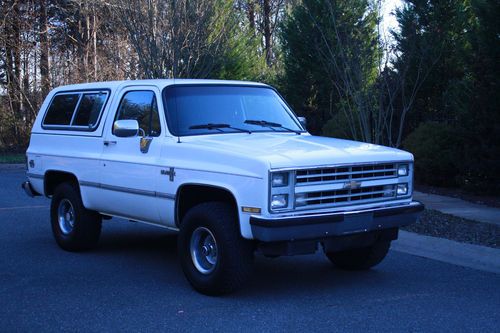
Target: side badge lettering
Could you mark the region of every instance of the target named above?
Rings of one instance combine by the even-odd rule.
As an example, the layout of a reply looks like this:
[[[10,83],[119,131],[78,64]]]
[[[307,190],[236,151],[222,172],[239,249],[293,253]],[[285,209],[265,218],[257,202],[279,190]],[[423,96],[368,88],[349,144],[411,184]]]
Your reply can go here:
[[[170,167],[169,170],[163,169],[161,170],[161,174],[163,175],[167,175],[169,176],[169,180],[173,182],[176,174],[173,167]]]

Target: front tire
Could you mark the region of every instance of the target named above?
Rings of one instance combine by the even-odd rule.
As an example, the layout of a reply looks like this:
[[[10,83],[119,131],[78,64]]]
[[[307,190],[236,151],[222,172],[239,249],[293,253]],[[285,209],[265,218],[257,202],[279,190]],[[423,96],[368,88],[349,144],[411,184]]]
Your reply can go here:
[[[182,220],[178,241],[178,250],[183,271],[186,277],[195,290],[205,295],[220,295],[230,293],[242,287],[251,274],[253,261],[253,243],[241,237],[236,213],[230,205],[222,202],[210,202],[200,204],[190,209]]]
[[[63,183],[56,187],[51,203],[51,226],[54,237],[58,245],[65,250],[70,251],[79,251],[89,249],[96,245],[100,237],[102,220],[100,215],[96,212],[88,210],[84,207],[76,184],[72,183]]]
[[[349,270],[366,270],[379,264],[386,256],[390,247],[391,241],[378,241],[370,246],[362,248],[354,249],[338,252],[331,252],[325,253],[328,259],[336,266],[342,269]]]

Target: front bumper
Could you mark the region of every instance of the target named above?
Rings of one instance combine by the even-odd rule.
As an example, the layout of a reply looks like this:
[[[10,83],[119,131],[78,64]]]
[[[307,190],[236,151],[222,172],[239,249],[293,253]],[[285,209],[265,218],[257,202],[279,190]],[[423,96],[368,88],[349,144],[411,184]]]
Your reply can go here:
[[[390,207],[386,207],[354,211],[334,212],[334,213],[302,215],[286,217],[277,217],[269,218],[258,216],[251,216],[250,223],[254,238],[263,242],[290,241],[303,240],[320,240],[332,237],[363,233],[367,233],[375,231],[401,227],[416,222],[419,215],[424,209],[424,205],[416,200],[408,204]]]

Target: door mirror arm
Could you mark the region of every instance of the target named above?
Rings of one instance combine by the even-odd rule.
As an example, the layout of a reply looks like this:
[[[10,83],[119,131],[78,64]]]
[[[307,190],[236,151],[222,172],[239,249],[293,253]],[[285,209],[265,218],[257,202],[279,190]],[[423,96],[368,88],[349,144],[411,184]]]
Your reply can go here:
[[[141,128],[139,128],[139,132],[141,133],[140,144],[140,151],[145,154],[148,153],[150,145],[153,139],[151,136],[146,136],[146,135],[145,131]]]

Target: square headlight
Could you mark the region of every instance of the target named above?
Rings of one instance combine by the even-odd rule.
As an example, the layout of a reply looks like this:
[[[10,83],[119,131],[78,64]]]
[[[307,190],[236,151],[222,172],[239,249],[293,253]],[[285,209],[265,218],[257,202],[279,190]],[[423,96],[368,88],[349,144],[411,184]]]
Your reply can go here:
[[[409,171],[409,165],[407,164],[399,164],[398,167],[398,171],[397,169],[398,176],[407,176]]]
[[[276,173],[273,173],[271,177],[271,181],[272,187],[280,187],[287,186],[288,184],[289,173],[285,172],[280,172]]]
[[[399,196],[403,196],[408,194],[408,184],[404,183],[405,184],[398,184],[397,187],[397,195]]]
[[[277,195],[273,195],[271,201],[271,209],[275,209],[284,208],[288,206],[288,194],[275,194]]]

